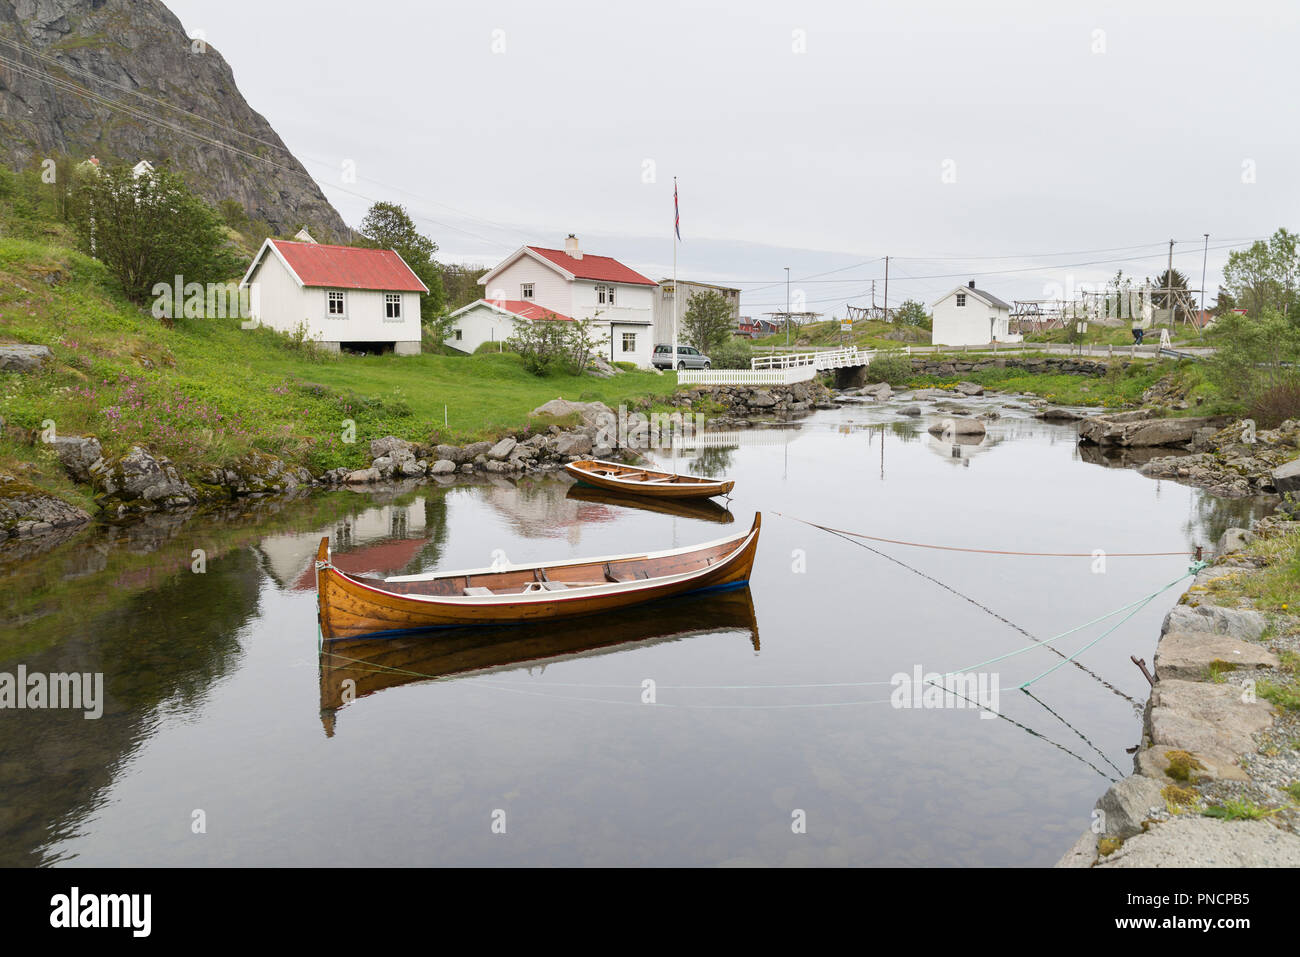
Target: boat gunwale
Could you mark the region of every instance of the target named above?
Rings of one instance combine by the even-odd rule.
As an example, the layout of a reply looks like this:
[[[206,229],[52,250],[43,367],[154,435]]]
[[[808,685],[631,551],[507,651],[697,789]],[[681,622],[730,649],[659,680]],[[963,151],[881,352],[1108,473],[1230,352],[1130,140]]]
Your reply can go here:
[[[579,474],[603,481],[623,485],[630,489],[641,490],[654,489],[658,486],[669,487],[670,483],[658,483],[629,479],[617,474],[613,475],[600,474],[585,466],[594,464],[612,467],[624,471],[635,471],[664,476],[668,476],[689,480],[675,485],[679,488],[686,486],[712,487],[720,489],[734,487],[734,481],[726,479],[715,479],[683,473],[678,473],[660,469],[627,465],[595,459],[585,459],[567,463],[564,468],[572,474]]]

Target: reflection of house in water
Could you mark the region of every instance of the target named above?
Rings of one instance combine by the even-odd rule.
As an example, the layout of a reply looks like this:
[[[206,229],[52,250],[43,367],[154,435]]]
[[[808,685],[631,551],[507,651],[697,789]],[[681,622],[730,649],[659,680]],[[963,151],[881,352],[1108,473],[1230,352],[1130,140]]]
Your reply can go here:
[[[329,535],[334,562],[345,571],[356,573],[368,572],[395,573],[405,569],[429,542],[432,530],[427,527],[426,500],[419,498],[404,505],[390,504],[366,509],[356,514],[342,518],[332,525],[308,532],[273,535],[263,538],[258,546],[267,572],[282,589],[307,590],[315,588],[314,559],[321,537]]]
[[[927,433],[925,446],[930,452],[941,457],[950,464],[968,467],[973,459],[982,455],[1004,442],[1004,437],[995,437],[987,433],[983,436]]]

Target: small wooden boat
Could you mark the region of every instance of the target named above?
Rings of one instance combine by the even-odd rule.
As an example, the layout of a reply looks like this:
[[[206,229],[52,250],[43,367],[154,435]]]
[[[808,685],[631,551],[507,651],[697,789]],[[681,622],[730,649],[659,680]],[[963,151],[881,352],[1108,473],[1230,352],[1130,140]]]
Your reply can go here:
[[[631,508],[657,513],[721,524],[733,524],[736,518],[727,508],[711,499],[654,499],[631,493],[605,490],[578,483],[567,488],[566,498],[581,502]]]
[[[686,596],[661,602],[650,615],[637,608],[570,621],[562,627],[547,626],[449,629],[433,634],[415,634],[379,640],[364,638],[323,641],[319,657],[321,718],[328,736],[334,734],[336,713],[348,704],[384,690],[430,680],[490,675],[569,660],[601,656],[678,641],[714,638],[727,642],[743,636],[746,648],[759,649],[759,632],[750,589],[742,587],[721,592]]]
[[[594,487],[665,499],[705,498],[729,494],[735,485],[732,480],[717,480],[598,460],[580,460],[566,464],[566,471],[581,482]]]
[[[757,547],[762,516],[756,514],[750,531],[701,545],[661,551],[549,563],[383,578],[346,575],[331,563],[328,537],[321,540],[316,561],[319,618],[322,637],[328,640],[436,628],[530,623],[596,614],[698,591],[736,587],[748,582]]]

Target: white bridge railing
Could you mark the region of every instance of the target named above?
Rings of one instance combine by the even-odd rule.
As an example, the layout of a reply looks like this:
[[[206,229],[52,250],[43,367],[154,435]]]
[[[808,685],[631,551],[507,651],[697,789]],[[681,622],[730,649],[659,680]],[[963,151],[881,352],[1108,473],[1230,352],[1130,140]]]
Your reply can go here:
[[[683,370],[678,372],[678,383],[684,385],[787,385],[811,380],[818,372],[847,367],[869,365],[877,350],[858,350],[855,346],[841,349],[802,353],[780,353],[751,359],[751,370]]]
[[[817,371],[824,371],[838,368],[867,365],[876,354],[876,350],[861,351],[854,346],[833,350],[826,350],[803,353],[780,353],[751,359],[751,366],[753,370],[775,369],[810,366]]]

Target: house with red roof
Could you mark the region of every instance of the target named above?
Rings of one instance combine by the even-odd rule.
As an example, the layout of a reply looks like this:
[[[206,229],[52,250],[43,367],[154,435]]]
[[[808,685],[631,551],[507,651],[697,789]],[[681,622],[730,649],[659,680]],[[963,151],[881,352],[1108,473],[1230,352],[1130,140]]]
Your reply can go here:
[[[522,246],[478,280],[485,288],[485,297],[452,314],[457,321],[447,344],[466,352],[473,352],[481,343],[510,338],[517,322],[557,320],[562,321],[589,320],[595,323],[601,356],[610,361],[627,361],[648,369],[653,351],[655,297],[658,284],[613,258],[584,253],[575,234],[568,235],[563,250],[537,246]]]
[[[294,335],[300,330],[322,348],[334,351],[345,349],[375,353],[418,354],[421,350],[420,297],[430,292],[396,251],[267,238],[240,284],[248,289],[252,321]]]

